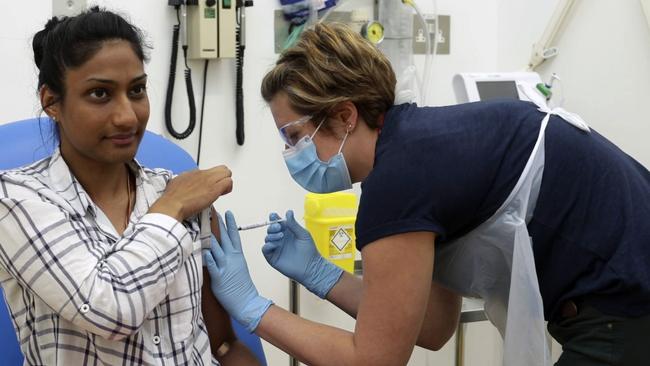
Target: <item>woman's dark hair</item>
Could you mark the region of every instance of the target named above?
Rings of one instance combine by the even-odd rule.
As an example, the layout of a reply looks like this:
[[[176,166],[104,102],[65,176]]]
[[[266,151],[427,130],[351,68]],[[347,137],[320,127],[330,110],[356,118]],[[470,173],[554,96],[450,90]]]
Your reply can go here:
[[[111,40],[124,40],[129,42],[138,58],[145,63],[148,58],[144,51],[145,47],[141,30],[131,24],[121,16],[110,11],[95,6],[73,17],[53,17],[46,24],[44,29],[36,33],[32,41],[35,63],[39,70],[38,81],[38,91],[45,85],[59,96],[54,103],[62,100],[65,95],[64,81],[65,71],[82,65],[99,51],[103,42]]]

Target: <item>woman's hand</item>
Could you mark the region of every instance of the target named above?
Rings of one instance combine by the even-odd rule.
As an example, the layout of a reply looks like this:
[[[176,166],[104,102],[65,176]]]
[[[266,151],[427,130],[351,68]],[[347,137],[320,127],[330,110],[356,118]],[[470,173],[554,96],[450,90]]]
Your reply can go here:
[[[172,179],[168,184],[164,193],[149,209],[148,213],[161,213],[175,218],[180,222],[198,213],[209,206],[221,196],[231,192],[233,183],[231,177],[232,173],[227,167],[222,165],[210,169],[202,170],[195,170],[183,173]]]
[[[219,215],[218,219],[221,238],[220,242],[213,241],[210,250],[203,250],[204,261],[210,275],[212,292],[229,314],[237,320],[251,332],[255,330],[262,317],[273,302],[260,296],[250,277],[246,261],[241,248],[241,243],[235,218],[229,210],[226,214],[226,227]]]
[[[343,271],[338,267],[324,259],[317,250],[310,233],[296,222],[293,211],[286,211],[286,221],[272,224],[268,227],[264,245],[262,251],[268,263],[277,270],[286,276],[296,281],[321,298],[325,298],[329,292],[339,279]],[[276,213],[272,213],[269,218],[274,221],[280,218]]]

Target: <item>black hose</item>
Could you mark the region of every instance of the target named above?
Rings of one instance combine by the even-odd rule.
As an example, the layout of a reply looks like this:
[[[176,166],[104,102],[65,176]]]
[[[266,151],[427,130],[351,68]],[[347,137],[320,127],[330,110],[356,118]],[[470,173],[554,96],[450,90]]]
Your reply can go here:
[[[236,88],[235,92],[236,102],[236,137],[238,145],[243,145],[245,140],[244,127],[244,106],[243,83],[243,72],[244,52],[245,46],[241,45],[241,30],[242,24],[236,30]]]
[[[190,118],[188,126],[186,130],[182,132],[178,132],[174,129],[171,116],[173,96],[176,73],[179,33],[179,24],[174,26],[173,31],[172,52],[171,57],[169,78],[166,96],[165,111],[165,120],[166,128],[173,137],[180,140],[188,137],[193,131],[195,127],[196,113],[196,109],[192,83],[191,71],[186,65],[185,76],[186,85],[189,107]],[[187,65],[187,51],[184,47],[185,64]]]

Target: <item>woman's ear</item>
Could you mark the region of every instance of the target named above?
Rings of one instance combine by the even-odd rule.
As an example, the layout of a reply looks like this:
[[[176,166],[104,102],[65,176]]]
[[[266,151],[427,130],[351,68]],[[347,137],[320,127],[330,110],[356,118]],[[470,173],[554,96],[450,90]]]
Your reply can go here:
[[[60,99],[59,95],[53,92],[47,85],[43,85],[39,91],[40,101],[44,112],[51,118],[55,121],[59,120],[60,114],[60,102],[59,104]]]
[[[349,101],[344,101],[335,106],[332,115],[339,123],[342,127],[343,131],[353,132],[356,127],[358,123],[358,119],[359,115],[356,106],[353,102]]]

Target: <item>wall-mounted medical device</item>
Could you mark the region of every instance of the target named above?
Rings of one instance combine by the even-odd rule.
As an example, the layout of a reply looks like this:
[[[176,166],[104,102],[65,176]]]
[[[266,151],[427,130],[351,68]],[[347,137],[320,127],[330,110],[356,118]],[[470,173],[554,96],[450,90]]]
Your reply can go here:
[[[461,73],[454,76],[453,81],[453,88],[458,103],[474,102],[500,98],[507,98],[525,100],[529,100],[523,92],[517,86],[518,83],[527,84],[535,89],[539,84],[543,84],[538,74],[534,72],[511,72],[509,73]]]
[[[209,61],[213,59],[230,58],[235,59],[236,67],[236,135],[238,144],[242,145],[244,141],[243,66],[245,43],[245,8],[253,5],[253,0],[167,0],[167,5],[174,7],[176,13],[177,23],[173,27],[172,47],[169,78],[165,106],[165,123],[168,131],[175,139],[184,139],[191,135],[195,127],[197,114],[192,83],[192,71],[187,61],[193,59],[204,59],[203,86],[203,93],[201,103],[201,113],[199,125],[199,140],[196,161],[200,159],[202,125],[207,75]],[[177,131],[172,121],[172,110],[179,42],[182,48],[185,69],[184,74],[188,99],[189,121],[184,131]]]
[[[186,1],[187,9],[187,25],[188,57],[191,59],[201,59],[234,58],[236,55],[236,42],[235,29],[237,28],[236,15],[236,0],[189,0]]]

